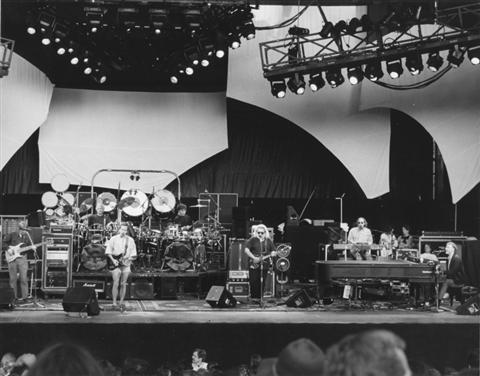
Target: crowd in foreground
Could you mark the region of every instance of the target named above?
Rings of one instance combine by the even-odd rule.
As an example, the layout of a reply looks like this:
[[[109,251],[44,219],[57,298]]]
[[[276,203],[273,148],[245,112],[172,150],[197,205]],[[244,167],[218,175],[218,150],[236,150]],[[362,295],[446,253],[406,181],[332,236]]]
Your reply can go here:
[[[405,353],[406,343],[392,332],[384,330],[371,330],[360,333],[349,335],[331,346],[325,352],[309,339],[302,338],[288,344],[275,358],[263,358],[256,354],[251,356],[249,364],[244,364],[228,369],[223,369],[216,363],[208,362],[206,350],[198,348],[193,351],[191,363],[164,364],[157,367],[142,359],[128,358],[118,367],[107,360],[94,358],[89,351],[78,345],[67,343],[59,343],[47,348],[37,356],[33,354],[24,354],[18,357],[11,353],[5,353],[1,359],[0,376],[189,376],[203,375],[222,376],[247,376],[251,375],[264,376],[480,376],[479,367],[479,348],[467,353],[465,367],[459,370],[448,367],[442,370],[435,369],[422,361],[407,358]]]

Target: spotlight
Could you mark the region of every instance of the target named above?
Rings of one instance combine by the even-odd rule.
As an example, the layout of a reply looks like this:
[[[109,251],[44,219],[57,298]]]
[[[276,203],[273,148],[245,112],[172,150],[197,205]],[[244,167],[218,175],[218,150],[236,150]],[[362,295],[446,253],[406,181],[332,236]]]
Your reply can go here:
[[[92,75],[94,81],[100,84],[104,84],[107,80],[107,76],[103,69],[97,69],[99,70],[95,70],[95,71]]]
[[[347,74],[349,81],[352,85],[355,85],[359,83],[363,80],[363,73],[360,66],[356,66],[358,67],[351,67],[347,69]]]
[[[160,35],[167,21],[168,15],[166,10],[164,9],[152,8],[153,9],[149,9],[150,17],[150,25],[152,32],[156,35]]]
[[[356,32],[361,30],[362,26],[362,25],[359,19],[355,17],[350,20],[350,21],[347,28],[347,32],[350,34],[355,34]]]
[[[473,47],[468,50],[468,56],[470,60],[473,65],[477,65],[480,64],[480,46],[476,46],[478,47]]]
[[[54,26],[56,17],[52,14],[48,12],[44,11],[42,11],[39,16],[38,21],[39,26],[42,33],[44,33],[48,31],[52,31]]]
[[[78,56],[75,55],[71,57],[70,62],[73,65],[77,65],[79,63],[79,59]]]
[[[271,87],[271,94],[277,98],[284,98],[286,94],[286,87],[285,83],[283,79],[279,80],[270,81]]]
[[[240,31],[241,35],[248,40],[254,39],[256,34],[255,33],[255,29],[254,25],[252,21],[248,21],[241,26]]]
[[[223,58],[225,55],[225,53],[227,46],[226,38],[224,33],[219,30],[218,29],[215,33],[214,38],[214,44],[216,52],[216,54],[215,52],[217,58]]]
[[[193,65],[197,66],[200,62],[200,54],[197,47],[193,46],[189,47],[185,50],[185,57],[189,63],[190,62]]]
[[[171,73],[169,77],[169,81],[173,84],[178,84],[179,80],[179,78],[177,74],[175,73]]]
[[[52,40],[52,33],[50,32],[44,32],[46,33],[42,36],[41,43],[46,46],[50,45]]]
[[[289,270],[290,268],[290,262],[287,258],[281,257],[283,258],[278,258],[275,264],[276,268],[279,272],[285,272]]]
[[[92,68],[90,66],[86,66],[83,71],[84,74],[86,75],[90,75],[92,72]]]
[[[345,21],[343,19],[335,24],[334,30],[337,35],[341,34],[342,31],[346,31],[347,29],[347,25]]]
[[[411,54],[406,57],[406,62],[405,64],[407,68],[412,75],[417,75],[423,71],[423,63],[421,54]]]
[[[429,56],[427,60],[427,65],[429,69],[433,72],[437,72],[439,70],[443,63],[443,59],[440,55],[438,51],[437,52],[433,52],[429,54]]]
[[[326,71],[326,79],[332,88],[335,88],[339,86],[344,82],[344,78],[341,72],[341,68],[332,68]]]
[[[302,75],[296,73],[288,80],[287,84],[288,88],[294,93],[298,95],[303,95],[305,91],[305,82]]]
[[[88,25],[90,32],[95,33],[102,27],[105,10],[103,8],[99,7],[84,7],[85,17],[84,25]]]
[[[215,47],[213,43],[209,38],[204,37],[199,39],[198,44],[199,46],[199,50],[201,51],[201,59],[200,63],[202,67],[206,67],[210,65],[210,59],[213,54]]]
[[[365,77],[374,82],[382,78],[384,74],[383,73],[381,65],[381,62],[377,61],[367,64],[365,70]]]
[[[326,38],[330,36],[334,28],[333,25],[334,24],[330,22],[326,22],[321,31],[320,30],[320,35],[322,38]]]
[[[57,47],[56,52],[59,55],[64,55],[66,52],[66,48],[64,43],[62,42],[60,42]]]
[[[402,63],[401,58],[397,60],[394,60],[386,61],[386,65],[387,71],[390,76],[392,79],[396,79],[400,77],[402,75],[403,71]]]
[[[232,49],[236,49],[239,48],[241,43],[239,37],[232,33],[229,33],[227,37],[227,43]]]
[[[37,23],[37,19],[32,15],[34,14],[30,13],[27,16],[26,23],[27,29],[26,29],[28,34],[32,35],[36,34],[38,25]]]
[[[288,34],[292,36],[302,36],[310,34],[310,30],[306,28],[296,27],[298,26],[293,26],[288,30]]]
[[[325,86],[325,82],[323,78],[321,73],[317,73],[319,74],[311,74],[310,77],[309,84],[310,88],[314,93]]]
[[[452,47],[449,51],[447,58],[447,60],[450,64],[452,67],[457,68],[460,66],[464,59],[464,51],[460,50],[460,49],[457,45],[456,47]]]

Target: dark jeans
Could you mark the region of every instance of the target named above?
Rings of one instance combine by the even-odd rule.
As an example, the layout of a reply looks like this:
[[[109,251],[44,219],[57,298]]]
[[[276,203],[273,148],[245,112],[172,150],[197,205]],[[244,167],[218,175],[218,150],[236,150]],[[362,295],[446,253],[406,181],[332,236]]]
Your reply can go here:
[[[262,273],[260,267],[256,268],[258,269],[254,269],[250,268],[249,271],[250,293],[252,299],[259,299],[261,294],[261,283],[260,278]],[[265,291],[265,283],[268,270],[268,266],[264,266],[263,271],[263,288]]]
[[[9,277],[10,285],[14,290],[15,298],[19,299],[20,298],[25,299],[28,295],[28,280],[27,276],[28,266],[28,260],[24,257],[20,257],[9,263],[8,262]],[[20,290],[21,288],[20,295],[17,290],[17,283],[18,279],[20,282]]]

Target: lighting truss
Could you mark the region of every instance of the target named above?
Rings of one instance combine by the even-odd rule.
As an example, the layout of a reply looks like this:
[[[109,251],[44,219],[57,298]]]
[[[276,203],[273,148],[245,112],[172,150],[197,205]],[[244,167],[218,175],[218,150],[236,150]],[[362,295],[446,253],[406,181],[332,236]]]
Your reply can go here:
[[[269,80],[286,78],[296,74],[313,74],[329,70],[334,67],[339,68],[355,67],[371,63],[398,59],[413,54],[432,53],[458,47],[466,49],[480,45],[480,2],[469,5],[455,7],[437,11],[436,22],[428,24],[412,21],[399,30],[383,35],[381,27],[375,27],[370,30],[350,33],[344,30],[328,37],[323,37],[318,33],[308,35],[292,36],[286,38],[265,42],[259,44],[264,77]],[[289,51],[293,45],[297,47],[298,53],[294,63],[289,62]]]
[[[0,78],[4,77],[4,76],[8,75],[9,70],[11,63],[13,52],[15,42],[12,40],[4,38],[0,38]]]

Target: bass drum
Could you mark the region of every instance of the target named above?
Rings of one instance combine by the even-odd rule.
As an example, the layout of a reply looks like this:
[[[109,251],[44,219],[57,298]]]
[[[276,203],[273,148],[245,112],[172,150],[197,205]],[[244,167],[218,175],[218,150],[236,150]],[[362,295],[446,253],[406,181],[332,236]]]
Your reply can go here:
[[[131,217],[137,217],[143,215],[147,210],[149,205],[149,201],[147,195],[143,192],[139,190],[129,190],[124,193],[121,198],[121,201],[131,202],[130,204],[123,206],[122,211],[127,215]]]
[[[173,242],[166,248],[165,253],[165,261],[167,266],[174,271],[186,271],[190,267],[191,267],[194,260],[193,253],[190,244],[183,242]]]

